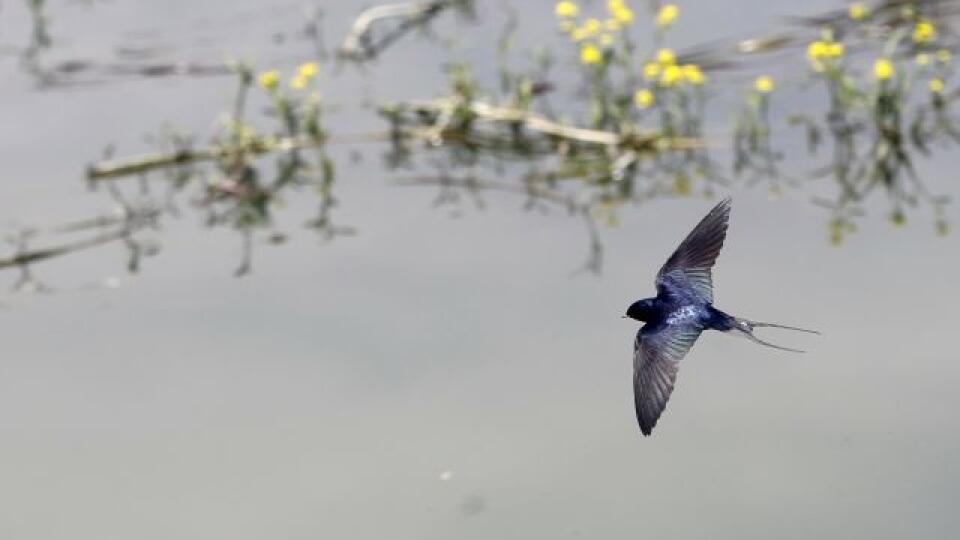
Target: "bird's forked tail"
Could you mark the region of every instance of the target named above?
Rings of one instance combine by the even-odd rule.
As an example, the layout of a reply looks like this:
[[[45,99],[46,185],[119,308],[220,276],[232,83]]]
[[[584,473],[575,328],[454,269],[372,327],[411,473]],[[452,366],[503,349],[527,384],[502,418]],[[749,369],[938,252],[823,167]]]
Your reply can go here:
[[[803,353],[806,351],[779,346],[760,339],[754,335],[753,329],[760,327],[770,327],[791,330],[820,335],[819,331],[812,330],[777,324],[753,321],[737,317],[733,317],[734,321],[734,325],[733,329],[748,339],[756,343],[769,347],[782,350],[799,353]]]

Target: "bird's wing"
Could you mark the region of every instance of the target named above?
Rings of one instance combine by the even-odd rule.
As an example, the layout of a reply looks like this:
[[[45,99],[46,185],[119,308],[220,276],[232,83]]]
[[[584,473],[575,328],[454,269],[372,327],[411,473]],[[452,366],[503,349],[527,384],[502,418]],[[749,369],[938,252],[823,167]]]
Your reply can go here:
[[[713,303],[713,293],[711,269],[715,262],[725,240],[731,205],[730,197],[724,199],[714,207],[688,235],[659,271],[656,278],[656,285],[659,293],[669,293],[678,290],[692,290],[699,299],[707,303]]]
[[[646,436],[650,435],[669,398],[674,386],[680,360],[686,355],[702,331],[701,327],[691,324],[647,324],[638,332],[634,350],[634,391],[636,415],[642,433]]]

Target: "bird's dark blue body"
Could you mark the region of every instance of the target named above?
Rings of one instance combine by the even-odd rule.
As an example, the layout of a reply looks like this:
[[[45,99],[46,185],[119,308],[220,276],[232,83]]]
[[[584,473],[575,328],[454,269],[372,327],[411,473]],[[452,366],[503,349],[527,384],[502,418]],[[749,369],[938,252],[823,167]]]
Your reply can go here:
[[[704,330],[711,329],[725,332],[731,330],[734,326],[735,318],[714,307],[710,304],[688,299],[679,299],[675,296],[668,294],[636,301],[628,309],[626,315],[630,318],[647,323],[651,326],[658,326],[662,324],[685,324],[697,326]]]
[[[679,364],[704,330],[738,333],[762,345],[785,349],[761,340],[752,333],[755,327],[773,327],[812,332],[807,330],[770,323],[763,323],[735,317],[713,307],[713,286],[711,270],[721,249],[726,233],[730,209],[730,198],[718,203],[689,234],[658,272],[655,281],[657,296],[636,301],[627,309],[626,316],[645,323],[640,329],[634,343],[634,391],[636,415],[642,434],[649,435],[665,407],[674,386]]]

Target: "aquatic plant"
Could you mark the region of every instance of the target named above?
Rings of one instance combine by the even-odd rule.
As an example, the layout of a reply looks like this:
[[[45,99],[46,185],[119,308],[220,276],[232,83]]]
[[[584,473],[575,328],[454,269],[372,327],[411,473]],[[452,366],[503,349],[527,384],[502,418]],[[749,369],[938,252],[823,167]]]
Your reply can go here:
[[[324,54],[318,15],[308,21],[319,52],[292,70],[231,63],[204,73],[230,73],[238,83],[228,117],[208,144],[196,145],[193,136],[164,131],[156,154],[124,157],[109,155],[90,166],[87,177],[92,186],[102,186],[124,209],[122,216],[88,223],[100,231],[91,239],[31,251],[37,233],[16,235],[17,253],[0,263],[25,273],[34,262],[111,241],[123,241],[131,250],[131,270],[156,249],[137,238],[170,212],[171,204],[132,204],[117,185],[124,179],[165,179],[167,201],[191,188],[209,227],[227,226],[239,231],[245,251],[237,275],[251,269],[252,236],[261,231],[277,243],[285,237],[270,228],[286,193],[305,190],[316,194],[318,211],[307,225],[328,239],[354,232],[334,222],[336,167],[329,153],[330,144],[383,143],[385,162],[396,170],[427,161],[435,171],[398,177],[396,184],[437,187],[439,204],[456,204],[464,193],[475,200],[485,190],[525,196],[528,208],[556,206],[584,219],[591,243],[586,268],[600,270],[602,249],[597,225],[615,226],[623,209],[659,196],[711,196],[740,179],[752,186],[763,183],[773,196],[815,185],[813,202],[828,209],[828,238],[837,245],[845,240],[865,213],[864,202],[882,193],[890,207],[890,222],[902,226],[912,208],[929,207],[937,234],[948,234],[947,198],[931,191],[916,171],[915,160],[960,139],[952,108],[960,92],[953,87],[955,39],[942,14],[951,8],[947,0],[856,2],[823,14],[793,20],[793,31],[679,51],[670,46],[670,32],[691,15],[672,3],[645,10],[624,0],[584,5],[562,0],[550,7],[560,45],[551,52],[514,51],[513,37],[523,23],[510,15],[497,44],[498,86],[475,78],[473,66],[458,61],[445,66],[448,86],[423,99],[376,105],[385,126],[381,131],[349,136],[328,132],[323,118],[328,105],[319,93],[334,64]],[[362,11],[349,30],[334,61],[339,68],[383,57],[391,44],[450,10],[473,16],[473,2],[436,0],[384,5]],[[810,154],[831,153],[827,165],[784,173],[791,156],[786,142],[791,128],[803,130]],[[712,100],[727,91],[740,97],[728,136],[706,135]],[[549,97],[557,92],[576,96],[579,107],[561,117],[550,107]],[[819,104],[798,112],[779,109],[791,95],[812,94]],[[484,177],[483,168],[498,172],[506,162],[525,169],[511,180]],[[770,71],[766,57],[775,53],[793,63],[788,74]],[[246,105],[251,91],[268,100],[267,114],[252,114]],[[53,85],[69,75],[45,68],[44,79]],[[517,55],[533,58],[526,69],[513,68]],[[734,68],[756,72],[746,82]],[[557,76],[552,70],[559,61],[568,71]],[[716,155],[731,156],[729,172]],[[162,77],[185,72],[159,70]],[[826,178],[830,184],[808,182]]]

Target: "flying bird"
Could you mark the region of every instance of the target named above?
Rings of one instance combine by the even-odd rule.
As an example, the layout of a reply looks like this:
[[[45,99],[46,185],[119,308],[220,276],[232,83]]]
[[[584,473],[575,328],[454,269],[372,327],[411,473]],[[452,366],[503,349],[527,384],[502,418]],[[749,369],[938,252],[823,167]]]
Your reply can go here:
[[[642,434],[649,437],[673,390],[680,361],[688,352],[703,330],[714,330],[741,335],[761,345],[792,352],[804,352],[764,342],[753,334],[754,327],[771,327],[820,334],[816,331],[770,323],[759,322],[732,316],[714,307],[712,276],[711,271],[725,239],[731,206],[731,198],[726,198],[716,205],[688,235],[659,271],[655,280],[657,297],[639,300],[630,305],[625,316],[645,323],[638,331],[634,345],[634,391],[636,415]]]

